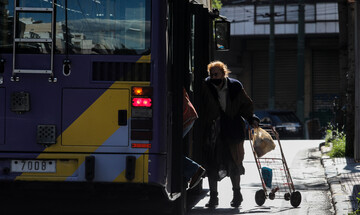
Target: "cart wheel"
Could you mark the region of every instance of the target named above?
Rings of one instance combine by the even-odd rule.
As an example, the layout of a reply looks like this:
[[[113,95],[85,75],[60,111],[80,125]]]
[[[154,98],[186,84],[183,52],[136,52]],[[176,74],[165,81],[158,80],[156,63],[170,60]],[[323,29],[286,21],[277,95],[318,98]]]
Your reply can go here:
[[[258,190],[255,195],[255,200],[258,206],[262,206],[265,202],[266,198],[266,195],[264,190]]]
[[[269,198],[270,200],[274,200],[275,198],[275,193],[270,192],[269,194]]]
[[[284,199],[287,201],[291,200],[290,199],[290,193],[285,193],[284,195]]]
[[[292,193],[291,192],[290,201],[291,205],[296,208],[297,207],[300,205],[301,201],[301,193],[297,191]]]

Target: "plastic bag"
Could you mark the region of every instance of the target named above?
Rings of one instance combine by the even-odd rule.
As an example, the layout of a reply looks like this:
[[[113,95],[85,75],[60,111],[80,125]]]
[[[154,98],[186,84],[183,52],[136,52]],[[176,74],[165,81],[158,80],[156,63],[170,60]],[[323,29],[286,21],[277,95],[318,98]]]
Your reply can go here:
[[[275,149],[275,144],[270,134],[263,129],[261,128],[254,128],[254,134],[253,139],[254,149],[258,157],[261,157],[267,153]]]

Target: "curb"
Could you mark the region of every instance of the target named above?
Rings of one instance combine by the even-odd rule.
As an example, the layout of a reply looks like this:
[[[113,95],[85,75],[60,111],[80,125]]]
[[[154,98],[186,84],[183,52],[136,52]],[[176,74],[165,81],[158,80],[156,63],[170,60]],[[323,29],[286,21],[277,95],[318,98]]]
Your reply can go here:
[[[347,193],[343,191],[343,187],[342,187],[340,175],[333,160],[328,156],[325,154],[331,150],[331,147],[321,146],[321,143],[319,147],[320,149],[322,154],[321,158],[321,162],[325,170],[325,176],[330,188],[332,202],[335,210],[335,214],[340,215],[348,214],[349,213],[348,209],[352,207]]]

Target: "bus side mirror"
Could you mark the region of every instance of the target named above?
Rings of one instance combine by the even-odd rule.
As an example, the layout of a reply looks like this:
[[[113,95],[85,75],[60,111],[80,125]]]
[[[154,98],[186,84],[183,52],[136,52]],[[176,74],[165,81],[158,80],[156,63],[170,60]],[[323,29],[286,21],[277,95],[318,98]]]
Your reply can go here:
[[[215,22],[215,42],[216,50],[223,51],[228,51],[230,48],[230,22],[225,20],[218,20],[216,21]]]

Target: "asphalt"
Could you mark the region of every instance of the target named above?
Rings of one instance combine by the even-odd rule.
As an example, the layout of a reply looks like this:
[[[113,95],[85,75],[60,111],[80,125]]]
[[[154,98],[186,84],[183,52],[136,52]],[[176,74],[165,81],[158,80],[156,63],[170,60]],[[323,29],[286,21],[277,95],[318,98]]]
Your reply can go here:
[[[322,155],[321,161],[325,169],[325,175],[331,190],[332,199],[335,210],[335,214],[340,215],[347,215],[352,212],[356,211],[360,206],[358,202],[357,198],[360,198],[359,191],[360,193],[360,163],[355,162],[354,158],[348,157],[334,158],[330,158],[326,153],[330,151],[332,147],[326,147],[321,144],[319,148],[321,149]]]

